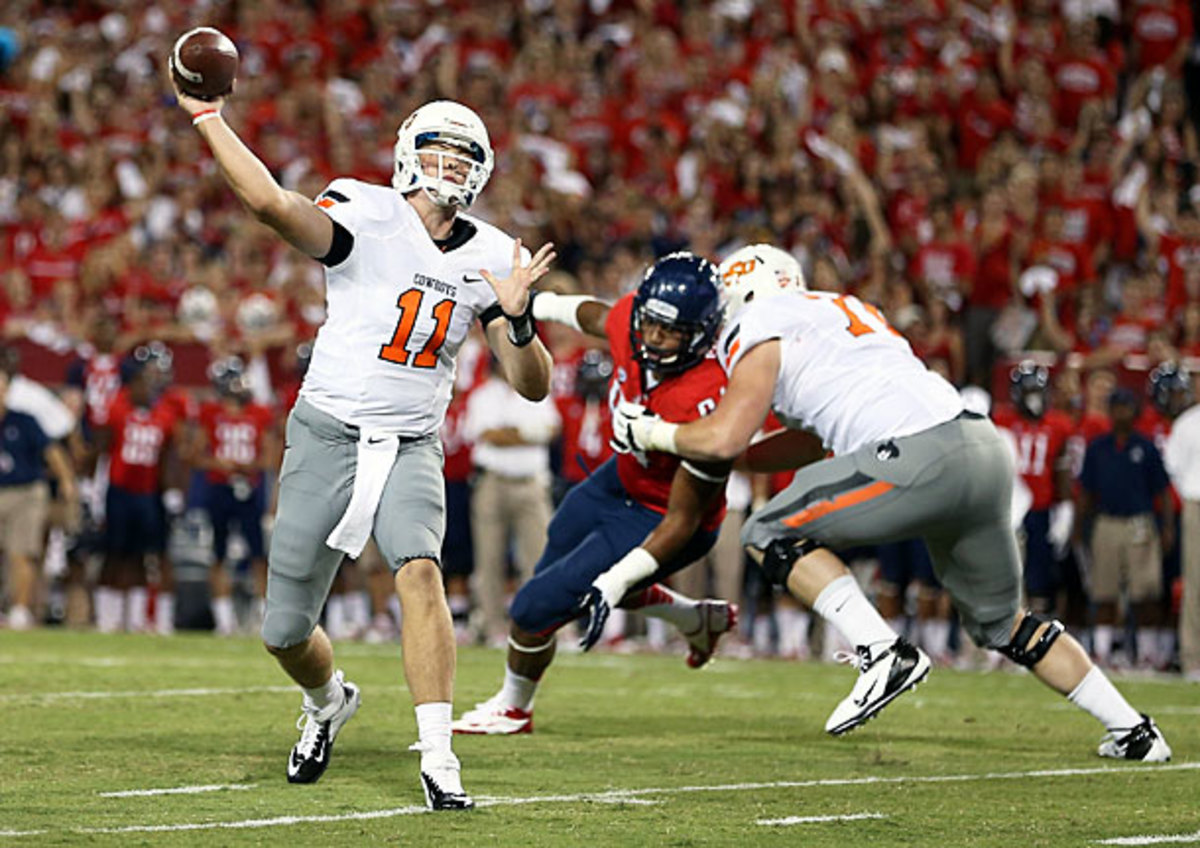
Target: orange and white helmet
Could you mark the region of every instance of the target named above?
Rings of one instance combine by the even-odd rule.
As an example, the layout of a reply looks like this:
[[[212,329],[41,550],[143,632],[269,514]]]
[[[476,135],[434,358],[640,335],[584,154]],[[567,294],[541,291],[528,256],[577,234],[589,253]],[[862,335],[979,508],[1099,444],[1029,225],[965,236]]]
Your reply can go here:
[[[808,289],[802,270],[796,259],[787,252],[768,244],[754,244],[739,249],[724,260],[719,267],[725,306],[725,319],[729,319],[749,301]]]
[[[394,151],[395,163],[393,186],[404,194],[421,188],[439,206],[457,206],[465,210],[472,204],[488,180],[493,169],[494,155],[485,125],[478,115],[465,105],[452,101],[434,101],[419,107],[400,126]],[[450,146],[454,152],[438,150],[438,168],[436,174],[426,174],[420,160],[420,149],[434,144]],[[462,182],[457,182],[447,176],[450,159],[468,165],[467,172]]]

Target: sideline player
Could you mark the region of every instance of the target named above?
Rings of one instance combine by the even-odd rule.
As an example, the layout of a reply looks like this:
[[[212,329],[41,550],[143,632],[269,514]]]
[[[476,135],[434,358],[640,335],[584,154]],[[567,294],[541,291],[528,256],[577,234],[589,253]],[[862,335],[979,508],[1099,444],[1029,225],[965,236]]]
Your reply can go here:
[[[946,381],[927,370],[875,307],[846,294],[800,291],[785,295],[760,257],[766,248],[750,246],[723,264],[730,310],[716,351],[731,380],[715,413],[695,422],[674,425],[638,407],[620,407],[614,420],[614,437],[625,450],[664,450],[697,460],[728,461],[744,450],[772,407],[785,426],[814,429],[835,455],[799,470],[792,484],[747,520],[742,542],[763,552],[763,571],[833,624],[857,648],[852,660],[861,673],[855,687],[830,716],[825,730],[836,735],[860,726],[929,673],[929,657],[897,635],[870,604],[845,566],[830,550],[921,535],[928,544],[939,576],[960,614],[965,629],[977,643],[1001,651],[1099,720],[1109,732],[1097,751],[1102,756],[1151,761],[1169,760],[1171,751],[1152,719],[1134,710],[1058,621],[1020,608],[1020,561],[1010,519],[1013,472],[1007,447],[988,418],[964,410],[959,394]]]
[[[357,557],[372,532],[392,572],[403,613],[401,640],[406,679],[415,706],[421,756],[420,774],[427,805],[434,810],[474,807],[461,785],[459,762],[450,748],[455,641],[438,562],[445,522],[441,448],[437,433],[451,395],[456,355],[474,319],[480,320],[506,377],[521,394],[536,401],[548,394],[551,363],[528,310],[530,285],[546,271],[555,254],[547,244],[530,259],[519,242],[489,224],[461,213],[475,200],[490,176],[494,157],[485,125],[471,109],[450,101],[429,102],[407,117],[398,130],[392,188],[338,178],[314,200],[282,187],[221,117],[222,100],[204,102],[176,92],[179,102],[209,146],[226,181],[250,212],[294,247],[324,264],[328,318],[320,328],[297,404],[289,418],[269,560],[267,599],[262,635],[267,648],[304,692],[301,738],[289,756],[287,775],[290,782],[311,783],[323,775],[338,731],[358,708],[361,693],[334,668],[331,643],[316,623],[343,552]]]
[[[689,641],[688,665],[697,668],[709,660],[720,636],[736,625],[736,607],[724,601],[694,601],[655,583],[703,556],[715,543],[724,510],[724,489],[729,463],[698,463],[659,453],[612,457],[567,494],[548,527],[548,542],[531,578],[518,591],[511,605],[512,622],[504,681],[500,691],[453,723],[456,733],[499,735],[532,732],[532,711],[536,688],[555,655],[557,629],[577,618],[595,579],[619,559],[645,570],[645,580],[609,600],[673,623]],[[714,265],[688,252],[663,257],[647,271],[638,289],[610,306],[588,296],[540,292],[534,300],[534,315],[540,320],[554,320],[608,341],[616,369],[609,399],[624,398],[689,421],[713,410],[726,380],[710,352],[720,326],[720,297]],[[600,636],[609,608],[593,606],[584,645],[589,648]]]
[[[262,604],[265,597],[267,571],[262,524],[266,496],[263,473],[279,461],[273,410],[253,401],[241,357],[231,356],[215,361],[208,370],[217,398],[201,406],[199,414],[200,423],[193,445],[192,465],[205,473],[207,483],[205,505],[212,525],[214,561],[209,576],[212,611],[217,635],[227,636],[236,633],[237,621],[234,608],[232,573],[235,563],[227,561],[230,531],[236,525],[246,546],[251,565],[256,606]],[[256,609],[255,618],[261,622],[261,609]]]

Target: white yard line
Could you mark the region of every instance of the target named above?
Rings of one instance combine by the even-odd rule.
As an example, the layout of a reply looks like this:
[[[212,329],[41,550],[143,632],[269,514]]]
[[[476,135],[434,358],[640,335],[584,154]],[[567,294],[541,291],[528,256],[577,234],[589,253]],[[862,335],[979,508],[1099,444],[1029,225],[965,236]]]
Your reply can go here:
[[[49,831],[43,830],[29,830],[25,831],[11,830],[0,830],[0,838],[9,837],[21,837],[43,835]]]
[[[1165,844],[1196,843],[1200,842],[1200,830],[1190,834],[1164,835],[1147,835],[1113,838],[1098,840],[1096,844],[1128,846],[1136,846]]]
[[[116,798],[196,794],[229,790],[236,791],[242,791],[255,788],[257,784],[224,784],[222,785],[199,785],[165,788],[103,792],[96,793],[99,797]]]
[[[298,693],[297,686],[250,686],[246,687],[157,689],[158,690],[88,691],[71,691],[16,693],[0,694],[0,703],[134,698],[209,697],[248,694]],[[387,692],[407,691],[406,687],[400,685],[372,686],[372,691]]]
[[[787,826],[799,824],[852,821],[887,818],[885,814],[875,813],[857,813],[853,814],[812,816],[795,816],[776,819],[760,819],[756,821],[756,825],[767,826]]]
[[[1200,762],[1178,764],[1066,769],[930,776],[911,776],[817,779],[804,781],[784,781],[615,790],[587,793],[517,797],[478,797],[477,807],[516,806],[534,804],[593,802],[610,803],[627,803],[646,796],[714,792],[758,791],[768,789],[789,789],[831,786],[942,783],[1119,774],[1123,775],[1200,769]],[[311,823],[330,823],[379,819],[426,813],[425,806],[407,806],[398,808],[315,816],[288,816],[230,821],[134,825],[110,828],[75,828],[76,833],[120,833],[262,828]]]

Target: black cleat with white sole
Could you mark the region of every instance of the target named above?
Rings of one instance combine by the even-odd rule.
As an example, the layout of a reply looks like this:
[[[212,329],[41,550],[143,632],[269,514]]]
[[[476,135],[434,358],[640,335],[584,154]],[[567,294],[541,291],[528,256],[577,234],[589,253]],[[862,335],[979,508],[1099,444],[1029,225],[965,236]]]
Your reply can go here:
[[[343,681],[342,671],[336,671],[336,677],[343,690],[344,696],[342,704],[328,716],[321,717],[320,711],[306,705],[296,726],[301,730],[301,737],[292,750],[288,760],[287,775],[288,782],[305,784],[316,782],[324,773],[329,763],[334,742],[341,728],[357,711],[361,702],[360,690],[355,684]]]
[[[892,701],[913,688],[928,675],[931,665],[929,658],[923,651],[899,636],[894,642],[858,646],[854,654],[843,653],[837,657],[855,666],[861,672],[852,692],[841,702],[828,719],[824,730],[833,735],[841,735],[858,727],[875,716]]]
[[[459,811],[472,810],[475,805],[473,799],[463,791],[454,791],[443,786],[436,778],[426,771],[422,770],[420,775],[427,806],[434,811]]]

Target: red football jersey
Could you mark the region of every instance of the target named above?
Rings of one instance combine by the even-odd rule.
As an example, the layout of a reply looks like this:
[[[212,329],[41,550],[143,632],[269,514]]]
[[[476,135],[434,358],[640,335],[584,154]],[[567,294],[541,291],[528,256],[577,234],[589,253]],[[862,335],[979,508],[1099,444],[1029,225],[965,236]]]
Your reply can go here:
[[[562,458],[561,477],[572,483],[579,482],[613,454],[609,442],[611,435],[611,409],[605,402],[572,396],[561,400],[558,407],[562,423]]]
[[[211,402],[203,405],[200,410],[200,421],[208,440],[208,449],[214,458],[242,465],[253,465],[260,462],[264,436],[272,425],[274,414],[269,408],[252,402],[241,409],[229,409],[221,402]],[[215,484],[228,484],[230,474],[214,469],[207,472],[208,482]],[[250,480],[256,484],[261,477],[261,473],[255,473]]]
[[[1055,482],[1056,468],[1074,431],[1074,423],[1067,414],[1058,410],[1049,410],[1041,420],[1033,420],[1023,417],[1011,408],[1003,407],[996,410],[993,416],[995,423],[1013,433],[1017,446],[1016,469],[1030,490],[1033,498],[1031,510],[1046,510],[1056,501]]]
[[[112,432],[110,482],[126,491],[141,494],[152,494],[158,492],[163,449],[171,437],[178,421],[173,406],[161,399],[148,409],[133,406],[126,392],[122,391],[110,407],[108,424]]]
[[[651,388],[645,389],[645,378],[633,350],[629,329],[634,294],[628,294],[615,303],[607,316],[606,331],[614,364],[614,376],[609,401],[615,406],[621,399],[640,404],[669,421],[686,423],[714,411],[726,384],[726,376],[712,354],[683,373],[669,377]],[[617,455],[618,474],[627,492],[641,504],[661,513],[666,512],[672,482],[680,461],[679,457],[665,453],[650,452],[645,467],[631,454]],[[703,530],[715,530],[720,524],[726,510],[723,496],[702,519]]]

